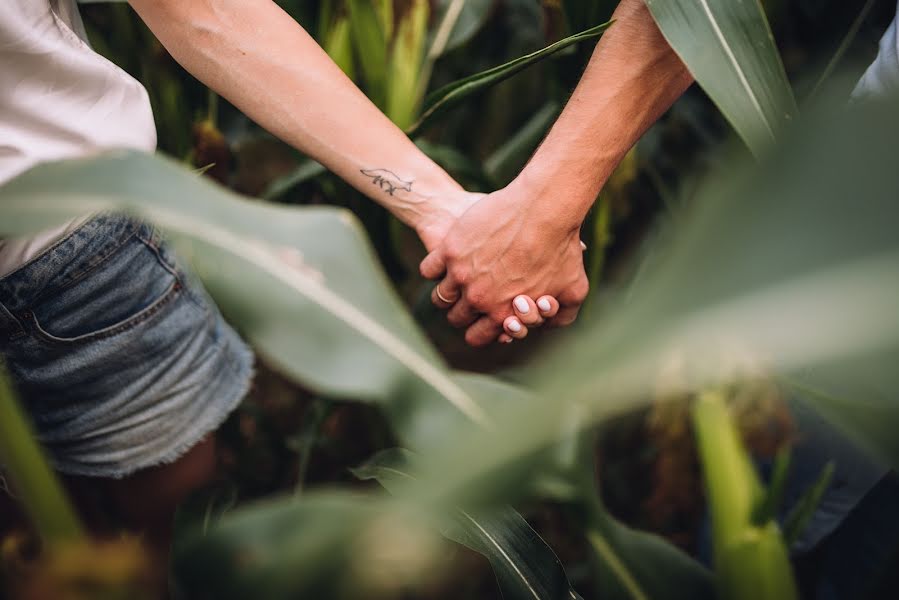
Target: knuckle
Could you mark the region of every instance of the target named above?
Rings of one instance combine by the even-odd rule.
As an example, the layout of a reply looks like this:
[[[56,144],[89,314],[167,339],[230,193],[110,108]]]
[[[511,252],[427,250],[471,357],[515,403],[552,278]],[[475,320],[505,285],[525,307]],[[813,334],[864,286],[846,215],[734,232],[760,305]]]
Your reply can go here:
[[[486,344],[485,337],[481,332],[475,329],[469,329],[465,335],[465,341],[470,345],[476,347],[482,346]]]
[[[465,318],[465,316],[458,313],[450,313],[447,315],[447,319],[450,325],[456,328],[460,328],[468,324],[468,319]]]
[[[590,285],[586,277],[582,277],[573,285],[570,292],[572,301],[579,304],[583,302],[588,296]]]
[[[525,314],[519,317],[524,324],[531,326],[537,325],[542,322],[542,318],[537,312],[532,310]]]
[[[463,252],[463,248],[458,244],[450,240],[446,240],[443,247],[443,255],[447,261],[454,261],[458,259],[462,256]]]
[[[454,263],[449,267],[448,272],[456,283],[463,285],[470,279],[470,273],[468,268],[458,263]]]
[[[575,315],[565,315],[554,318],[551,322],[553,327],[566,327],[570,325],[575,321],[576,317]]]
[[[479,287],[468,287],[465,291],[465,299],[473,308],[482,308],[485,304],[488,298],[487,291]]]

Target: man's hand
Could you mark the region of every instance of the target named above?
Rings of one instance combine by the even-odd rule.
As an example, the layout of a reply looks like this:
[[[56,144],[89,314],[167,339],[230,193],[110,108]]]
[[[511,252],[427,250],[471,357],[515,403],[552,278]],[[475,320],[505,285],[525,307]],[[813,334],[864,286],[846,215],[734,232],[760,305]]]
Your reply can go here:
[[[477,202],[462,215],[449,230],[439,247],[426,257],[421,266],[422,275],[431,280],[446,276],[438,285],[432,298],[440,308],[450,308],[447,318],[456,327],[468,327],[465,340],[475,347],[495,341],[503,331],[504,320],[516,315],[525,326],[539,325],[544,319],[543,315],[555,315],[551,321],[554,325],[567,325],[574,321],[589,288],[584,268],[578,227],[562,223],[546,210],[533,210],[521,192],[514,184],[487,196]],[[538,303],[547,295],[559,300],[547,312],[526,297],[528,311],[513,310],[513,302],[520,294],[538,299]]]
[[[439,307],[451,308],[447,317],[454,326],[470,326],[465,337],[472,345],[484,345],[496,338],[506,317],[503,341],[521,337],[525,326],[539,323],[550,314],[536,315],[544,294],[557,297],[561,307],[551,323],[564,325],[573,321],[589,288],[583,267],[578,230],[592,203],[617,164],[646,129],[681,95],[693,78],[666,42],[642,0],[621,0],[613,15],[614,24],[600,39],[585,73],[556,123],[522,172],[507,188],[488,196],[468,210],[449,231],[443,244],[422,262],[422,275],[436,280],[446,271],[446,277],[435,289],[432,298]],[[512,299],[528,303],[528,312],[514,311],[520,322],[512,321]],[[531,298],[517,298],[520,293]]]

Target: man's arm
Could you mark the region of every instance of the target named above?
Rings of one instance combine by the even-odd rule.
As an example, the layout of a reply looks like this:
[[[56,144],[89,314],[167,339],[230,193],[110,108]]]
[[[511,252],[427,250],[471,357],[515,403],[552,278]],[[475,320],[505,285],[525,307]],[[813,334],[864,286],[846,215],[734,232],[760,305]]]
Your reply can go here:
[[[478,346],[495,339],[515,294],[525,293],[534,298],[549,293],[562,303],[555,324],[572,323],[588,291],[579,244],[579,228],[606,180],[633,144],[688,87],[693,79],[661,34],[642,0],[622,0],[613,15],[614,23],[602,37],[581,80],[556,123],[521,174],[505,188],[493,194],[467,212],[449,232],[442,246],[422,262],[422,274],[433,279],[447,273],[439,288],[445,298],[461,298],[447,315],[456,326],[471,325],[465,339]]]
[[[383,115],[333,62],[315,41],[288,15],[271,0],[130,0],[131,4],[170,53],[183,67],[272,133],[314,158],[359,190],[384,206],[417,231],[429,249],[439,243],[452,221],[475,201],[445,171],[423,154],[399,128]]]
[[[645,132],[683,93],[694,79],[663,37],[643,0],[622,0],[613,15],[614,23],[599,42],[580,82],[557,122],[514,184],[540,198],[537,203],[552,203],[559,212],[560,222],[570,227],[579,227],[602,187],[628,151]]]

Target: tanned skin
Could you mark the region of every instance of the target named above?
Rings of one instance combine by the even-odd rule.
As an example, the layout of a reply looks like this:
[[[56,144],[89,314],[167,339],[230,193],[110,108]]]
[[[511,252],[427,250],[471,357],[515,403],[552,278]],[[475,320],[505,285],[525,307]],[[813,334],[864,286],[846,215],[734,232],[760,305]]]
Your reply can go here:
[[[642,0],[622,0],[613,15],[614,23],[601,38],[583,76],[559,118],[524,170],[513,182],[470,208],[450,229],[441,244],[421,265],[422,274],[429,279],[443,278],[439,286],[444,298],[459,298],[447,315],[454,326],[468,326],[465,340],[474,345],[484,345],[496,338],[508,316],[510,303],[519,293],[535,298],[544,294],[557,298],[562,306],[552,324],[567,325],[574,320],[588,290],[578,231],[602,187],[629,149],[690,85],[693,79],[661,34]],[[540,321],[538,313],[516,314],[527,326]],[[447,309],[447,304],[435,298],[436,305]],[[514,338],[521,335],[507,329],[506,333]]]

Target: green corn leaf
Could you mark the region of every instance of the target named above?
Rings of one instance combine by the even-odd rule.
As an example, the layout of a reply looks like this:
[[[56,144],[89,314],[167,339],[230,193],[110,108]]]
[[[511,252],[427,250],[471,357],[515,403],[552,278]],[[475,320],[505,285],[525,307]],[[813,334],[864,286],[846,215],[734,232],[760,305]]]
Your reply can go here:
[[[647,5],[666,39],[704,90],[756,156],[762,155],[780,135],[785,125],[797,116],[797,106],[761,3],[757,0],[646,0]]]
[[[777,452],[772,470],[771,481],[762,500],[754,509],[752,515],[752,523],[757,526],[762,526],[776,517],[782,502],[788,475],[791,455],[789,446],[785,446]]]
[[[825,466],[816,482],[806,491],[790,512],[784,525],[784,537],[788,547],[792,546],[799,538],[816,510],[824,494],[830,485],[834,471],[834,465],[831,461]]]
[[[599,597],[614,600],[649,600],[657,598],[666,598],[672,600],[709,600],[714,597],[714,582],[711,573],[696,561],[660,537],[631,528],[616,521],[600,506],[593,510],[586,534],[598,562]]]
[[[353,54],[353,43],[350,36],[351,30],[349,19],[345,16],[341,15],[334,22],[332,26],[328,31],[324,40],[323,48],[334,62],[341,68],[346,75],[352,79],[355,79],[355,66]]]
[[[485,556],[493,567],[503,596],[506,600],[575,599],[580,598],[571,587],[561,563],[552,550],[518,513],[509,507],[482,511],[468,511],[457,508],[441,527],[444,536]],[[353,472],[359,479],[377,481],[392,493],[402,493],[409,483],[415,481],[414,468],[415,456],[403,449],[388,449],[377,454]]]
[[[899,439],[896,435],[899,419],[893,400],[894,392],[899,384],[899,374],[895,367],[899,359],[899,344],[865,354],[852,361],[832,362],[815,369],[795,369],[782,378],[783,386],[806,405],[811,406],[867,454],[895,469],[899,468]]]
[[[722,598],[740,600],[755,598],[773,598],[788,600],[798,597],[786,548],[776,523],[768,518],[762,526],[753,523],[759,516],[755,507],[764,505],[764,498],[760,483],[727,408],[724,395],[718,391],[709,391],[698,395],[693,408],[693,420],[699,454],[703,470],[707,497],[712,518],[714,560],[719,588],[722,592]],[[786,469],[781,469],[783,482]]]
[[[713,524],[713,540],[716,564],[720,564],[725,548],[734,543],[751,524],[752,509],[762,497],[761,485],[750,463],[749,458],[730,415],[723,393],[718,391],[709,391],[698,395],[693,408],[693,422],[696,435],[698,452],[704,475],[706,491]]]
[[[899,120],[893,103],[886,101],[848,110],[842,104],[805,115],[807,122],[791,131],[779,152],[759,165],[746,164],[746,171],[728,169],[721,178],[705,183],[691,208],[691,218],[669,222],[669,236],[655,242],[662,245],[628,293],[612,300],[602,321],[582,324],[580,334],[530,366],[530,374],[541,390],[535,397],[495,414],[493,431],[459,430],[445,447],[422,453],[422,481],[418,494],[435,502],[453,498],[502,501],[533,479],[533,470],[520,466],[528,456],[555,443],[565,427],[562,417],[572,405],[585,407],[583,425],[601,422],[641,405],[659,393],[661,365],[684,363],[683,379],[664,386],[676,394],[733,380],[735,370],[727,355],[756,357],[775,374],[859,366],[878,364],[881,368],[857,371],[885,390],[896,389],[895,351],[899,346],[899,322],[895,317],[895,298],[899,296],[899,238],[894,234],[899,208],[895,201],[899,180],[892,149],[899,134]],[[888,393],[861,404],[809,400],[811,405],[829,409],[824,414],[861,438],[870,432],[869,446],[897,464],[896,437],[899,409]],[[735,524],[747,523],[759,496],[743,478],[743,488],[733,491],[740,503]],[[856,413],[874,415],[862,420]]]
[[[756,600],[760,599],[793,600],[800,598],[793,574],[787,550],[779,529],[773,521],[761,528],[752,527],[745,530],[725,548],[720,562],[715,570],[719,581],[720,599],[725,600]]]
[[[327,169],[319,163],[311,159],[306,159],[296,166],[293,171],[275,179],[271,182],[263,193],[261,197],[267,200],[277,200],[294,188],[300,184],[315,178],[327,172]]]
[[[371,0],[347,0],[350,29],[352,40],[355,45],[356,57],[366,84],[365,91],[374,104],[383,109],[386,100],[387,64],[388,35],[382,24],[382,18]]]
[[[439,15],[438,24],[429,37],[429,58],[435,60],[444,54],[463,46],[482,28],[487,21],[493,4],[493,0],[439,0],[437,11]]]
[[[415,139],[416,146],[430,158],[445,170],[464,187],[473,191],[483,191],[494,189],[491,180],[485,172],[481,163],[467,156],[452,146],[433,143],[423,138]]]
[[[750,347],[778,371],[809,370],[862,357],[866,366],[879,354],[881,369],[858,371],[887,390],[896,388],[895,349],[899,343],[899,328],[894,316],[899,248],[895,234],[897,175],[891,151],[899,123],[889,101],[848,111],[843,107],[821,110],[764,166],[728,170],[723,178],[711,181],[697,197],[690,219],[670,223],[672,229],[655,263],[649,264],[611,318],[583,327],[582,337],[534,366],[534,378],[542,378],[550,404],[535,403],[516,411],[501,445],[496,435],[461,434],[451,461],[466,466],[465,471],[440,461],[434,470],[442,475],[437,487],[459,485],[450,474],[472,480],[501,469],[509,456],[521,456],[548,442],[558,432],[559,401],[587,404],[592,419],[600,420],[632,407],[637,398],[652,396],[659,365],[674,356],[690,360],[689,387],[721,378],[721,340],[739,340],[741,347]],[[899,413],[888,395],[871,396],[863,405],[812,400],[828,417],[862,436],[877,432],[868,442],[896,462],[895,429]],[[852,199],[864,197],[864,210]]]
[[[249,201],[208,182],[164,158],[139,153],[123,152],[78,161],[45,164],[0,187],[0,235],[21,235],[78,215],[113,209],[127,210],[160,224],[171,236],[176,248],[204,283],[225,314],[241,325],[242,333],[270,363],[285,374],[321,392],[335,396],[383,402],[398,415],[398,432],[412,448],[434,437],[434,433],[415,428],[415,418],[439,417],[450,423],[459,418],[487,424],[486,411],[464,386],[480,384],[478,378],[457,382],[412,321],[388,283],[358,223],[348,212],[330,208],[293,208]],[[453,408],[417,405],[435,401]]]
[[[484,162],[484,170],[495,183],[497,187],[501,187],[509,183],[521,170],[560,113],[562,108],[560,103],[555,101],[549,101],[542,107],[520,128],[505,142],[490,155]]]
[[[338,11],[336,9],[335,4],[341,0],[322,0],[319,4],[319,9],[316,38],[320,44],[323,44],[328,37],[329,33],[332,28],[332,24]]]
[[[386,115],[401,129],[408,127],[415,119],[421,99],[420,93],[424,87],[419,79],[422,73],[425,38],[430,11],[428,0],[411,0],[398,24],[390,55],[389,74],[387,85]]]
[[[197,598],[278,600],[288,598],[357,598],[388,591],[398,582],[408,581],[422,568],[430,567],[434,551],[439,545],[429,530],[413,519],[413,514],[374,496],[334,492],[310,492],[299,498],[262,502],[232,511],[205,532],[198,530],[184,535],[173,548],[173,571],[175,579],[186,597]]]
[[[384,33],[384,39],[389,42],[393,39],[395,18],[394,15],[394,0],[371,0],[373,4],[381,29]]]
[[[563,39],[537,51],[447,85],[431,93],[425,98],[422,114],[418,121],[406,131],[410,136],[414,136],[434,118],[473,95],[482,92],[560,50],[578,42],[599,36],[612,23],[605,23]]]
[[[807,99],[809,101],[814,100],[823,85],[827,82],[855,39],[861,27],[874,5],[876,0],[867,0],[850,26],[842,40],[816,82]]]
[[[55,474],[48,464],[43,451],[35,440],[35,435],[19,408],[3,362],[0,359],[0,468],[0,479],[5,475],[12,480],[12,488],[23,510],[30,520],[44,543],[50,545],[69,543],[83,539],[85,535],[79,520]]]

